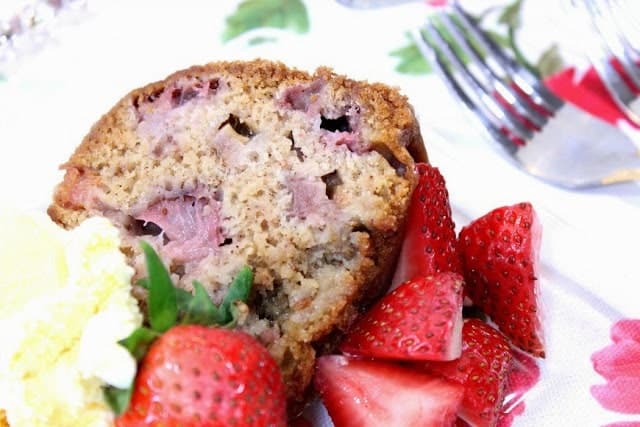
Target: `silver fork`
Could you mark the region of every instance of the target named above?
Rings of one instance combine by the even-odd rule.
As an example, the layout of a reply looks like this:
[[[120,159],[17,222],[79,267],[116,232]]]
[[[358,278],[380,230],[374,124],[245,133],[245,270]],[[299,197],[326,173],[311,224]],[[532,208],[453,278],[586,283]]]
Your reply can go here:
[[[450,7],[428,19],[422,28],[414,30],[412,35],[421,52],[431,64],[451,90],[480,121],[490,137],[501,144],[516,164],[532,175],[558,186],[574,189],[606,185],[640,179],[640,144],[617,128],[584,112],[572,105],[564,102],[549,91],[543,83],[509,56],[481,29],[470,15],[455,2]]]
[[[634,85],[640,89],[640,52],[632,41],[640,37],[639,29],[640,5],[637,1],[633,2],[626,0],[566,0],[568,10],[581,16],[587,25],[586,32],[594,32],[599,35],[599,42],[585,50],[585,54],[605,85],[613,99],[629,120],[640,126],[640,115],[630,107],[632,102],[638,98],[633,89],[623,77],[623,75]],[[612,61],[615,57],[619,65],[619,70],[614,67]]]

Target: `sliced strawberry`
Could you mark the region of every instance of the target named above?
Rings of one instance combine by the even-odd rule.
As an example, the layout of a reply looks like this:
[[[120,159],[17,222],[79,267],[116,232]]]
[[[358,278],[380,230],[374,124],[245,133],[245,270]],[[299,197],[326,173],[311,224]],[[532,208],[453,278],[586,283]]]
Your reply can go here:
[[[332,355],[320,357],[317,361],[314,384],[336,427],[381,427],[450,426],[454,423],[457,410],[463,396],[463,389],[460,385],[386,362],[349,359],[343,356]]]
[[[538,300],[539,293],[536,273],[541,234],[541,228],[534,210],[530,203],[522,203],[511,206],[500,207],[477,219],[460,231],[459,248],[463,263],[467,296],[493,320],[504,334],[508,336],[515,345],[535,356],[544,357],[543,333]]]
[[[180,325],[172,328],[155,341],[144,358],[139,369],[128,410],[116,419],[116,427],[172,425],[207,427],[237,425],[286,426],[285,392],[278,366],[266,349],[252,337],[242,332],[228,329],[193,325]]]
[[[313,427],[313,423],[306,418],[301,416],[293,419],[294,420],[289,420],[288,425],[288,427]]]
[[[525,404],[524,397],[527,392],[536,385],[540,378],[540,371],[535,359],[529,355],[516,349],[511,348],[513,357],[512,366],[507,379],[507,386],[505,392],[505,399],[502,406],[501,414],[498,420],[497,427],[510,427],[513,423],[514,419],[525,411]]]
[[[462,290],[463,280],[460,275],[453,273],[440,273],[433,276],[417,278],[404,283],[383,298],[358,320],[339,348],[346,354],[376,358],[403,360],[452,360],[460,356],[462,317]]]
[[[513,358],[509,343],[503,335],[484,322],[478,319],[468,319],[464,322],[462,334],[462,354],[460,358],[454,361],[446,362],[429,362],[424,365],[427,372],[460,384],[464,386],[464,397],[458,415],[463,420],[475,427],[495,426],[501,411],[502,405],[505,395],[505,389]]]
[[[418,276],[426,276],[441,272],[451,272],[462,273],[460,260],[457,253],[455,225],[452,218],[448,192],[443,178],[438,169],[427,164],[419,163],[417,169],[419,176],[419,182],[413,193],[405,231],[405,236],[394,278],[392,282],[392,287]]]

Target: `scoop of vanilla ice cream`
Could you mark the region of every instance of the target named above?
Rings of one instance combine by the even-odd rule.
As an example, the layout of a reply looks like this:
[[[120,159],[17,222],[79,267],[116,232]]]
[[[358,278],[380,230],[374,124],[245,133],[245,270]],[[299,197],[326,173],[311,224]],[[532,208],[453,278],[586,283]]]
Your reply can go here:
[[[19,310],[31,299],[51,290],[60,288],[65,283],[68,273],[63,240],[64,232],[43,214],[26,215],[6,209],[0,209],[0,291],[3,296],[0,300],[0,317],[7,317]]]
[[[132,268],[127,265],[123,254],[119,250],[119,232],[104,218],[91,218],[69,232],[59,228],[46,215],[18,213],[0,209],[0,301],[0,405],[11,427],[63,426],[68,427],[109,426],[113,424],[113,414],[104,401],[101,388],[107,384],[123,387],[130,385],[135,375],[136,361],[117,342],[128,335],[141,324],[142,317],[135,299],[131,295]]]

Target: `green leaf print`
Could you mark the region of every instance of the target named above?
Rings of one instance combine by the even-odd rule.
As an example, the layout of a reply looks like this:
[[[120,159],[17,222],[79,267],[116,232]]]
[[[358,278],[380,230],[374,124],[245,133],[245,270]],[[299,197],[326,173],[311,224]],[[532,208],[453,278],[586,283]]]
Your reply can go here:
[[[487,30],[487,33],[491,38],[496,43],[504,48],[509,48],[510,46],[510,42],[508,37],[493,30]]]
[[[521,18],[522,0],[517,0],[504,8],[498,19],[498,22],[502,23],[511,28],[516,29],[520,27],[522,22]]]
[[[409,41],[406,45],[391,52],[390,53],[391,56],[399,58],[400,62],[396,65],[395,70],[400,73],[413,75],[426,74],[431,72],[431,68],[427,61],[426,61],[413,41]]]
[[[535,64],[531,63],[520,48],[517,37],[518,30],[522,25],[522,14],[523,0],[514,0],[506,5],[489,7],[484,11],[473,17],[495,42],[509,52],[518,63],[536,75],[543,78],[560,70],[564,64],[557,46],[551,46],[546,49]],[[423,57],[415,44],[411,41],[406,45],[392,51],[390,55],[398,58],[399,62],[394,69],[399,73],[416,75],[430,73],[432,67]],[[431,22],[456,53],[457,57],[461,58],[464,63],[468,63],[469,58],[448,33],[438,17],[432,17]],[[478,44],[474,43],[475,50],[483,58],[485,53]],[[492,22],[491,17],[497,18],[497,25],[489,26],[487,22]],[[443,58],[444,65],[449,66],[448,61]],[[451,16],[455,22],[456,16]]]
[[[257,36],[252,38],[247,41],[248,46],[253,46],[268,43],[276,42],[277,40],[276,38],[272,37]]]
[[[554,74],[562,70],[564,66],[564,62],[560,54],[558,46],[555,43],[543,52],[537,62],[536,67],[541,77],[544,78]]]
[[[304,33],[308,32],[310,24],[307,9],[302,0],[244,0],[238,6],[234,13],[226,18],[226,27],[222,35],[223,43],[254,29],[267,27],[288,30],[300,33]]]
[[[432,70],[431,64],[423,57],[419,49],[411,39],[410,35],[407,35],[410,41],[406,46],[396,49],[389,54],[401,59],[395,69],[398,73],[418,75],[430,73]],[[444,25],[439,18],[432,18],[432,22],[439,32],[465,64],[469,62],[468,56],[449,34],[446,30]],[[485,54],[475,42],[474,45],[482,56]],[[458,19],[454,16],[450,17],[455,21]],[[448,63],[444,60],[445,65]]]

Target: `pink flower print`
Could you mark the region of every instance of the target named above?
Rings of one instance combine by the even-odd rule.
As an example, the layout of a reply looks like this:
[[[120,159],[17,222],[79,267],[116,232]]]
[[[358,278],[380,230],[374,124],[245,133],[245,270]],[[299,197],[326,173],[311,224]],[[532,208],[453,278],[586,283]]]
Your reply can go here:
[[[627,319],[616,322],[611,329],[612,344],[594,353],[591,357],[594,370],[608,381],[604,384],[592,386],[590,391],[594,398],[605,408],[613,411],[630,414],[640,413],[640,319]],[[640,425],[639,423],[631,425]]]
[[[631,421],[629,422],[617,422],[609,424],[601,427],[640,427],[640,422]]]
[[[624,319],[617,322],[612,326],[611,331],[611,336],[612,340],[616,343],[625,340],[632,340],[640,343],[640,320],[636,319]]]

